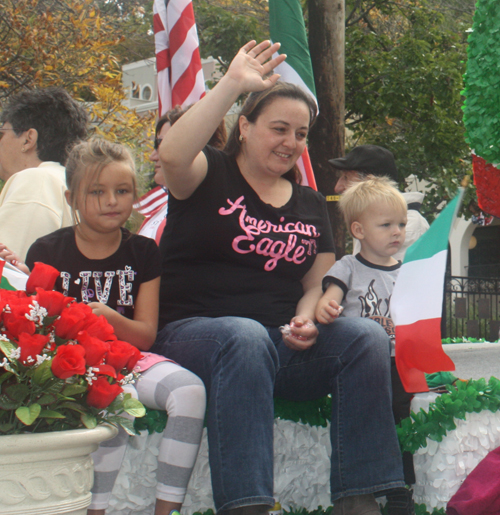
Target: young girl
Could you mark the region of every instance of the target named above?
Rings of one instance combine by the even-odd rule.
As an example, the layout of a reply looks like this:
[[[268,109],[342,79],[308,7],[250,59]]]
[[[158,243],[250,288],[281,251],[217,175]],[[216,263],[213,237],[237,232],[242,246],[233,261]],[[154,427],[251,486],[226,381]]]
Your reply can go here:
[[[122,226],[130,216],[136,195],[135,167],[131,155],[123,146],[100,139],[94,139],[76,146],[71,152],[66,166],[67,200],[72,207],[75,225],[57,231],[39,239],[29,249],[26,264],[31,269],[37,260],[49,264],[61,271],[56,287],[61,292],[89,304],[95,313],[104,315],[113,327],[118,338],[129,342],[143,351],[147,351],[156,339],[160,277],[160,256],[156,243],[148,238],[132,234]],[[181,508],[189,478],[197,456],[202,433],[205,410],[205,389],[200,379],[192,373],[158,355],[143,352],[144,357],[139,363],[142,374],[135,387],[139,399],[148,407],[168,411],[168,421],[159,451],[157,478],[158,482],[155,515],[166,515]],[[118,436],[102,445],[94,454],[95,476],[92,501],[88,514],[104,514],[125,452],[127,435],[121,428]]]

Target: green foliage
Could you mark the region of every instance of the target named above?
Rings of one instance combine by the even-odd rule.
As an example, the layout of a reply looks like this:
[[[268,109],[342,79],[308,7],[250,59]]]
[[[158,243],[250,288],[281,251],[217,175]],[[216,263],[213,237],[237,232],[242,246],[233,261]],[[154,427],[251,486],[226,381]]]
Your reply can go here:
[[[269,38],[269,32],[267,16],[267,7],[262,0],[253,0],[249,2],[234,2],[221,0],[216,2],[207,0],[195,0],[193,4],[196,18],[200,43],[201,56],[205,58],[211,56],[219,60],[223,73],[231,61],[241,47],[252,39],[259,41]]]
[[[396,155],[401,185],[409,175],[431,182],[424,206],[430,220],[442,201],[452,198],[463,177],[471,174],[470,151],[464,139],[461,105],[462,74],[465,70],[466,46],[466,31],[472,16],[467,13],[455,17],[451,27],[449,17],[441,13],[439,2],[408,0],[402,3],[378,2],[379,9],[373,9],[346,28],[346,99],[347,127],[354,133],[349,147],[364,143],[377,144],[390,149]],[[464,201],[466,207],[475,194],[471,185]],[[368,3],[360,2],[359,12]]]
[[[296,422],[299,422],[313,426],[317,426],[326,427],[331,417],[331,395],[317,400],[304,402],[288,401],[284,399],[276,398],[274,402],[275,408],[275,417]]]
[[[500,103],[500,90],[498,86],[498,78],[500,70],[500,32],[498,28],[500,17],[500,3],[495,0],[481,0],[477,3],[472,30],[469,36],[467,71],[465,78],[465,88],[463,93],[466,98],[464,106],[464,118],[467,130],[466,140],[477,154],[488,162],[494,164],[500,162],[500,120],[498,107]]]
[[[427,412],[421,409],[417,414],[413,412],[396,427],[402,451],[408,451],[413,453],[421,447],[425,447],[427,438],[439,442],[443,439],[447,432],[456,429],[455,419],[465,419],[466,413],[480,412],[484,410],[488,410],[494,413],[500,408],[500,380],[492,377],[487,384],[486,379],[472,380],[465,382],[458,382],[448,388],[449,393],[439,396],[434,403],[431,403]]]
[[[168,417],[166,411],[160,411],[152,409],[146,408],[146,413],[144,417],[134,419],[134,427],[137,432],[147,430],[149,434],[155,433],[155,432],[159,433],[163,432],[166,426],[167,421]]]

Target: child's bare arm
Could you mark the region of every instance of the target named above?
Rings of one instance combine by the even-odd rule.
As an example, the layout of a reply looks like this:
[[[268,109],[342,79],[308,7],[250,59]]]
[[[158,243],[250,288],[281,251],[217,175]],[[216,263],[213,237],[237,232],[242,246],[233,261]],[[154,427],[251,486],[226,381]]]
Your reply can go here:
[[[127,341],[141,350],[146,351],[150,349],[156,339],[158,319],[160,277],[141,284],[139,290],[135,303],[134,312],[134,319],[129,319],[120,314],[113,309],[101,303],[96,302],[88,304],[96,315],[104,315],[109,323],[113,326],[116,336],[121,340]]]
[[[316,319],[319,323],[326,324],[332,323],[342,312],[342,308],[340,305],[344,295],[342,290],[338,285],[331,283],[325,292],[318,302],[315,313]]]

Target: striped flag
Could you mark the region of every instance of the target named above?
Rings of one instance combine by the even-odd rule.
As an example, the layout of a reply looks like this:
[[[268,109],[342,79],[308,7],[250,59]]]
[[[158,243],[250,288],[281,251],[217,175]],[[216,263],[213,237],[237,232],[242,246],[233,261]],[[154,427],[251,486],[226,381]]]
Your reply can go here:
[[[25,290],[28,277],[27,275],[8,263],[1,259],[0,260],[0,288],[7,290]]]
[[[144,221],[138,231],[138,234],[154,239],[159,246],[162,233],[166,224],[166,218],[168,207],[168,193],[166,189],[161,186],[157,186],[145,194],[134,204],[134,208],[145,217]]]
[[[463,188],[457,195],[443,210],[432,224],[427,232],[408,248],[391,297],[391,314],[395,327],[396,351],[396,364],[404,387],[407,392],[420,392],[428,390],[424,373],[455,370],[454,362],[443,351],[441,336],[441,321],[444,280],[448,248],[448,238],[463,195]]]
[[[154,0],[153,11],[153,24],[155,39],[159,110],[160,116],[177,105],[186,106],[196,102],[205,94],[204,80],[199,50],[199,43],[192,4],[191,0]]]
[[[299,0],[269,0],[269,13],[270,33],[272,42],[281,42],[280,53],[287,54],[287,60],[276,67],[275,72],[281,75],[280,80],[298,85],[316,100],[316,94],[312,68],[301,5]],[[317,190],[316,183],[307,147],[297,162],[303,178],[302,183],[308,185]]]
[[[166,190],[161,186],[157,186],[145,194],[135,203],[133,207],[142,215],[146,217],[150,217],[157,211],[159,207],[163,206],[168,200],[168,194]]]

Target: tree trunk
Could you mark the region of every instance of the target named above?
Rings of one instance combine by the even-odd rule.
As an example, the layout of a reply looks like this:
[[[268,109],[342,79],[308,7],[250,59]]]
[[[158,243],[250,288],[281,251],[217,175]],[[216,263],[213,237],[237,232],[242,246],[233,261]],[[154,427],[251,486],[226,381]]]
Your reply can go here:
[[[337,180],[337,174],[328,162],[329,159],[344,156],[344,137],[345,133],[344,118],[345,107],[344,72],[345,18],[345,7],[344,0],[309,0],[309,45],[320,112],[316,123],[311,130],[309,138],[309,151],[319,191],[327,197],[329,211],[337,253],[337,260],[345,254],[345,226],[335,200],[334,186]]]

